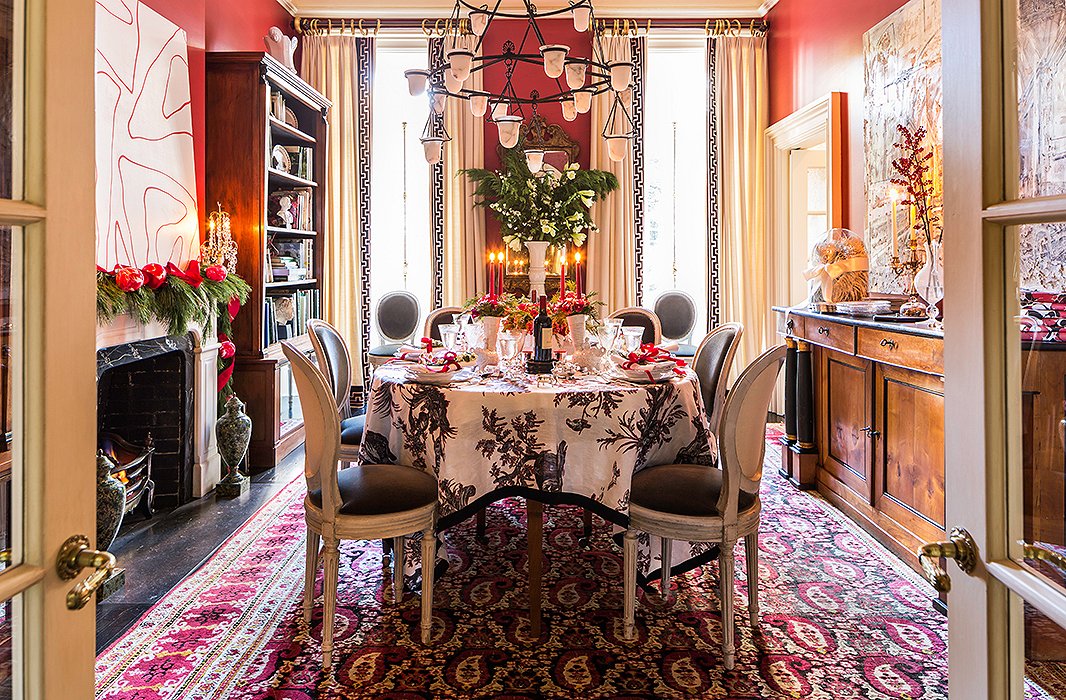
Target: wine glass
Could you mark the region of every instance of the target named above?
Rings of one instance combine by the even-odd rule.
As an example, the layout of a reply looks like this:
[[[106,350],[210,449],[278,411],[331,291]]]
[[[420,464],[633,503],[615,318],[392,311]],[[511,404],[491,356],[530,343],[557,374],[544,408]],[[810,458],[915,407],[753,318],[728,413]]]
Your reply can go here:
[[[608,318],[603,321],[604,344],[609,352],[613,350],[619,337],[620,332],[623,325],[622,319],[614,318]]]
[[[515,360],[519,352],[519,335],[512,331],[504,331],[498,334],[498,345],[501,363],[506,373],[513,369]]]
[[[454,352],[457,339],[459,328],[458,324],[443,324],[439,326],[442,342],[446,349]]]
[[[625,340],[625,345],[627,353],[632,353],[639,349],[642,343],[644,332],[644,328],[640,326],[624,326],[621,330]]]

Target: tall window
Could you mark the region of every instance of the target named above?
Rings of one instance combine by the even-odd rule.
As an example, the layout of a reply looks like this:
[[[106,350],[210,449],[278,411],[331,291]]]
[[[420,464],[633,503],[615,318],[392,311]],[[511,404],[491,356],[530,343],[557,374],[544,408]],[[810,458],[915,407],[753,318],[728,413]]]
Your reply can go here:
[[[404,70],[426,66],[428,59],[427,40],[379,37],[376,44],[375,71],[373,86],[370,298],[372,313],[381,297],[391,291],[406,290],[418,297],[423,317],[428,312],[432,297],[431,273],[430,172],[419,140],[429,106],[426,96],[409,96]],[[380,339],[375,320],[372,343]]]
[[[708,285],[708,174],[707,93],[708,78],[705,37],[697,36],[649,36],[647,45],[644,111],[645,205],[645,229],[643,247],[643,303],[650,308],[662,292],[681,289],[696,301],[697,316],[693,337],[700,337],[707,327]]]

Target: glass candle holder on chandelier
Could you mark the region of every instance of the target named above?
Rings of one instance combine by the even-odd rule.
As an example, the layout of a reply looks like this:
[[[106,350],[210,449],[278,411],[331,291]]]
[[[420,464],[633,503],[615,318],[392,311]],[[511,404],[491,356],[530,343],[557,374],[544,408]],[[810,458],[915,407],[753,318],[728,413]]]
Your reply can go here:
[[[535,109],[540,104],[559,104],[565,121],[572,121],[590,111],[593,96],[606,93],[612,100],[602,133],[612,159],[621,161],[630,153],[629,141],[633,135],[633,121],[623,95],[632,85],[634,70],[627,41],[610,42],[602,33],[593,33],[591,57],[572,56],[568,45],[544,44],[539,20],[571,14],[576,31],[584,32],[597,25],[592,0],[570,0],[567,7],[541,11],[529,0],[522,0],[522,10],[507,11],[498,3],[492,8],[475,6],[468,0],[456,0],[442,45],[440,58],[434,67],[407,71],[408,88],[412,95],[429,93],[431,107],[423,134],[424,141],[435,141],[426,148],[427,161],[438,162],[436,140],[451,141],[442,117],[449,97],[467,101],[472,115],[480,118],[489,113],[489,119],[497,124],[500,142],[504,148],[512,148],[518,143],[526,116],[524,107]],[[483,37],[495,19],[525,19],[526,23],[519,44],[507,39],[500,54],[482,53]],[[556,82],[558,91],[553,94],[532,94],[520,97],[514,86],[516,70],[535,66]],[[505,85],[497,92],[465,88],[470,76],[497,63],[505,68]]]

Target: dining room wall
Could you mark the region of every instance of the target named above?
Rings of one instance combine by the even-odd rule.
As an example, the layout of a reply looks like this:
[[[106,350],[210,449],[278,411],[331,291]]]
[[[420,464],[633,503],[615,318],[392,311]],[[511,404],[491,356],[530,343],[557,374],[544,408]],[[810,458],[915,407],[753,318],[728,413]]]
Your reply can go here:
[[[864,187],[863,104],[864,82],[863,34],[890,14],[905,4],[907,0],[868,0],[858,3],[848,0],[782,0],[766,15],[770,28],[768,35],[769,99],[770,124],[774,123],[831,92],[846,93],[845,112],[848,125],[845,146],[847,157],[844,225],[861,232],[865,227],[866,206]]]
[[[292,16],[275,0],[142,0],[143,4],[182,28],[187,34],[195,167],[197,187],[197,200],[202,227],[206,213],[205,202],[206,87],[205,60],[207,51],[265,51],[263,37],[271,26],[278,26],[288,34],[292,35]]]
[[[575,56],[590,57],[592,49],[591,32],[576,32],[568,13],[564,18],[539,20],[538,24],[546,44],[566,44]],[[558,104],[539,106],[539,111],[550,123],[560,125],[567,134],[580,145],[579,162],[584,169],[589,166],[591,123],[590,114],[579,114],[574,122],[565,122]],[[482,53],[502,53],[504,43],[509,39],[519,46],[529,23],[523,19],[502,19],[492,21],[485,34]],[[559,90],[555,80],[548,78],[542,70],[527,64],[518,66],[514,75],[513,85],[519,97],[527,97],[534,88],[545,95],[556,94]],[[496,125],[485,120],[485,168],[497,170],[500,166],[497,148],[499,142]],[[502,63],[485,69],[484,82],[487,91],[501,91],[506,83],[505,69]],[[486,222],[486,244],[489,251],[502,248],[499,223],[489,215]],[[525,50],[528,54],[539,51],[539,41],[531,35],[526,41]],[[528,119],[531,112],[527,106],[524,110]],[[566,88],[565,80],[560,78],[561,85]]]

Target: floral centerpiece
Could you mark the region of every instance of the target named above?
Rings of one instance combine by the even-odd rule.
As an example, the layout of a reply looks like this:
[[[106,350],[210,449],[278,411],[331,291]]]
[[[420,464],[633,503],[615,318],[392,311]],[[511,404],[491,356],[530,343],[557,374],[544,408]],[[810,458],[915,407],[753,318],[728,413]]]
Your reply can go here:
[[[469,299],[463,304],[463,312],[470,312],[473,319],[484,318],[502,318],[508,315],[510,308],[514,303],[512,295],[506,293],[501,295],[493,294],[487,294]]]
[[[620,186],[616,176],[609,172],[597,170],[582,170],[577,163],[571,163],[562,171],[546,167],[536,173],[531,172],[524,157],[523,143],[504,152],[503,172],[484,169],[469,169],[461,171],[476,184],[475,204],[488,209],[499,222],[504,243],[513,250],[521,251],[524,242],[545,242],[554,246],[570,244],[582,246],[589,232],[597,230],[589,211],[593,203]]]
[[[520,332],[531,332],[533,320],[537,315],[539,311],[538,305],[526,300],[522,300],[511,296],[513,303],[508,307],[508,311],[502,322],[504,330]]]

